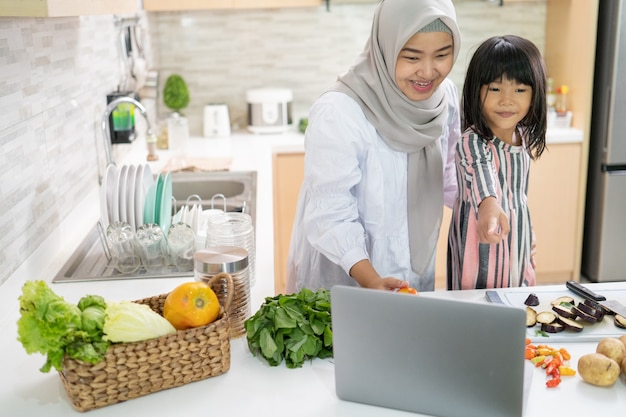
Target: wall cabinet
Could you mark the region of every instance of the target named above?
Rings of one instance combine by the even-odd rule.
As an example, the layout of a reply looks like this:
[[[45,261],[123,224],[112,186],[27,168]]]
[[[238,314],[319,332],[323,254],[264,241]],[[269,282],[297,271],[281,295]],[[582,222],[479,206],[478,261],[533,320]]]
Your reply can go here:
[[[275,294],[285,293],[286,279],[286,268],[292,229],[298,197],[304,174],[304,152],[275,152],[273,156],[273,196],[274,230],[274,282]]]
[[[143,0],[144,9],[148,11],[170,11],[193,10],[241,9],[268,8],[307,7],[318,6],[322,4],[322,0]]]
[[[105,14],[125,14],[134,13],[139,10],[139,4],[138,0],[22,0],[18,1],[12,0],[0,0],[0,16],[21,17],[55,17]]]

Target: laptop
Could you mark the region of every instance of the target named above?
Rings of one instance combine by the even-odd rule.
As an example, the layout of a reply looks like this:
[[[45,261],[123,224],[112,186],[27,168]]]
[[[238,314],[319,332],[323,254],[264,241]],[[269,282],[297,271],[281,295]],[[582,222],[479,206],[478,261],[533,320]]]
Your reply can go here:
[[[340,399],[355,402],[442,417],[522,417],[526,393],[524,375],[526,366],[524,356],[526,326],[524,310],[509,306],[460,301],[344,286],[334,286],[331,290],[331,303],[336,394]],[[531,368],[527,373],[526,384],[530,384]]]

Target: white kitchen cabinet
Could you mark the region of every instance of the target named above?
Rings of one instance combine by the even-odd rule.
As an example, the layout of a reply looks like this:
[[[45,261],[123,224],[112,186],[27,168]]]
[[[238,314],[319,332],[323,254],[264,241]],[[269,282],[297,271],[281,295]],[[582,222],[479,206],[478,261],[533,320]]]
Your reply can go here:
[[[301,7],[310,7],[322,5],[322,0],[144,0],[144,9],[148,11],[171,11],[194,10],[208,10],[231,9],[247,9]]]
[[[139,4],[138,0],[18,0],[0,0],[0,16],[17,17],[55,17],[105,14],[125,14],[134,13],[139,10]]]

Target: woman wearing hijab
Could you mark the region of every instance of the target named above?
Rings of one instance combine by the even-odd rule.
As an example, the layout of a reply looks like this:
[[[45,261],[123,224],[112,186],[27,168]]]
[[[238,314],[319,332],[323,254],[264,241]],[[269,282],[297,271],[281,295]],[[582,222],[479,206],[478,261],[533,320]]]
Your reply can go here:
[[[447,77],[459,52],[460,36],[453,5],[450,0],[382,0],[375,11],[370,37],[362,53],[348,72],[340,76],[332,88],[320,96],[310,109],[309,122],[305,135],[305,172],[297,207],[288,260],[287,293],[308,289],[330,288],[337,284],[389,290],[410,286],[420,291],[434,290],[435,253],[444,203],[451,207],[456,189],[454,149],[460,134],[460,125],[457,88]]]

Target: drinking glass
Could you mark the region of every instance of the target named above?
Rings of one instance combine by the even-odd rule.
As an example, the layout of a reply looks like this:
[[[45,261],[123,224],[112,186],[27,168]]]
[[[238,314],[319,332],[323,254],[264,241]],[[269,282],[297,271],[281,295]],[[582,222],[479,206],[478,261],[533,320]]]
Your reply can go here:
[[[141,262],[147,272],[158,272],[168,265],[168,249],[165,236],[159,225],[154,223],[148,223],[139,227],[135,235],[135,239]]]
[[[196,237],[192,228],[187,224],[182,221],[171,226],[168,231],[167,240],[170,256],[174,264],[179,271],[192,271],[193,267],[193,257],[195,250]]]
[[[141,261],[138,255],[135,243],[134,232],[130,225],[126,222],[117,221],[109,224],[106,231],[107,242],[109,246],[112,260],[113,267],[120,273],[125,274],[135,272],[141,266]]]

